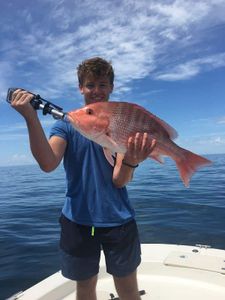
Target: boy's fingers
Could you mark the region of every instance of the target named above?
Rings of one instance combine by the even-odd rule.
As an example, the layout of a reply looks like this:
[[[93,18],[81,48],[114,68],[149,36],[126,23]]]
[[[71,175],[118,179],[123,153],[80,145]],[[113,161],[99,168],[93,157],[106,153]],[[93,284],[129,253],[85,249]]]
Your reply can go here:
[[[29,102],[32,100],[33,96],[32,94],[31,94],[26,91],[18,89],[19,90],[16,90],[13,94],[13,101],[12,101],[14,104],[19,101],[20,103]]]
[[[142,151],[146,151],[148,147],[148,134],[145,132],[143,135],[142,141],[142,145],[141,149]]]
[[[134,139],[134,145],[135,151],[139,151],[141,150],[142,140],[142,134],[138,132],[137,132]]]
[[[156,139],[153,139],[151,143],[150,150],[149,148],[151,154],[152,150],[153,151],[156,145]]]

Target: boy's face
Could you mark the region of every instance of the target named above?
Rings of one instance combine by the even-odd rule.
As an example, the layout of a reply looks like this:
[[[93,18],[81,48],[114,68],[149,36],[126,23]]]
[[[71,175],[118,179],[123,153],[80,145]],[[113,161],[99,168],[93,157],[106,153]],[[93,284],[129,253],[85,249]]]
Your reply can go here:
[[[84,80],[83,84],[79,86],[80,91],[84,96],[85,104],[89,104],[97,102],[101,102],[108,101],[110,93],[111,93],[113,89],[113,85],[110,82],[108,77],[100,77],[96,78],[92,76],[87,76]]]

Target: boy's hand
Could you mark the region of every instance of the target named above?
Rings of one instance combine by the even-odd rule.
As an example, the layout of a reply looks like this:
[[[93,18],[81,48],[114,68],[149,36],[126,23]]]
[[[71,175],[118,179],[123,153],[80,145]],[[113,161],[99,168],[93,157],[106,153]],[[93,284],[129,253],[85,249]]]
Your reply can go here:
[[[123,160],[127,163],[134,166],[145,160],[150,154],[152,152],[156,145],[156,140],[149,137],[148,133],[144,132],[146,133],[138,133],[134,136],[129,137],[128,142],[127,148],[127,152],[126,152]]]
[[[17,111],[27,120],[30,118],[32,118],[37,115],[36,111],[35,110],[30,103],[30,102],[34,96],[34,95],[24,90],[18,89],[12,94],[12,97],[11,106]]]

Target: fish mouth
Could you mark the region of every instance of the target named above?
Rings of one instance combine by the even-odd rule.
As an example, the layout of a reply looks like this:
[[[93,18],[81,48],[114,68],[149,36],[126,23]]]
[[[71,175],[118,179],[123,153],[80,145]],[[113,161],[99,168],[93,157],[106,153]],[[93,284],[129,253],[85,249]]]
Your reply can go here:
[[[73,116],[73,118],[70,113],[67,113],[67,118],[70,122],[71,123],[76,127],[80,128],[79,127],[80,122],[79,121],[76,117],[77,116]]]

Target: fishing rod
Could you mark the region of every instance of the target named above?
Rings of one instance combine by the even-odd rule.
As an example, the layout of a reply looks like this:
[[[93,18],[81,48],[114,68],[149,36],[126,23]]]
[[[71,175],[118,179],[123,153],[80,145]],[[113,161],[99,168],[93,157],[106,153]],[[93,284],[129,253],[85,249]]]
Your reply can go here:
[[[40,95],[29,92],[29,93],[33,95],[33,97],[30,103],[36,111],[37,110],[42,110],[43,114],[43,115],[50,114],[56,119],[64,119],[66,115],[62,108],[54,104],[53,103],[42,98]],[[20,88],[9,88],[7,94],[7,96],[6,101],[11,104],[12,100],[13,100],[12,96],[15,91]]]

